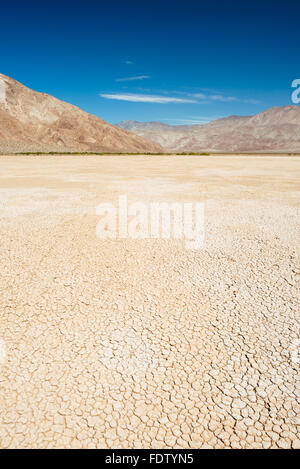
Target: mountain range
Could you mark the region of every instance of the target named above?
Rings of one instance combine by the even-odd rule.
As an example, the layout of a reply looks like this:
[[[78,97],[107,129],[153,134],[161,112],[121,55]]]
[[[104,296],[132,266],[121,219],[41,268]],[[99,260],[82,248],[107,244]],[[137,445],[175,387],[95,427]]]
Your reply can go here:
[[[219,119],[206,124],[186,125],[170,125],[160,122],[148,122],[126,121],[113,125],[72,105],[47,94],[33,91],[15,80],[0,73],[0,153],[51,151],[60,152],[66,151],[91,152],[130,152],[145,153],[168,152],[244,152],[253,151],[296,152],[300,151],[300,107],[295,105],[280,107],[274,107],[253,116],[232,116]]]
[[[128,131],[112,125],[96,116],[83,111],[77,107],[57,99],[47,94],[34,91],[24,86],[15,80],[0,73],[0,149],[1,153],[10,152],[41,151],[46,152],[51,151],[112,152],[158,152],[163,150],[159,145],[148,141]]]
[[[274,107],[253,116],[232,116],[215,120],[206,124],[186,125],[170,125],[160,122],[147,122],[127,121],[116,124],[121,128],[126,129],[154,143],[159,144],[170,151],[182,152],[186,151],[193,152],[214,151],[218,152],[277,151],[300,151],[300,107],[295,105],[290,105],[282,107]]]

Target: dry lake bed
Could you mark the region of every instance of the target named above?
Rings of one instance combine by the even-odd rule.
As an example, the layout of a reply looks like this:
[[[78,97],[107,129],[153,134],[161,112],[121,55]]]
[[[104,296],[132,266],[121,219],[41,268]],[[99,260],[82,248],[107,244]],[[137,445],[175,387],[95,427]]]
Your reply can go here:
[[[299,365],[299,249],[300,158],[291,156],[0,156],[0,448],[300,448],[297,430],[299,410],[296,382]],[[205,202],[205,241],[202,249],[187,249],[183,239],[101,239],[95,235],[99,218],[94,207],[103,202],[117,204],[119,195],[127,195],[128,201],[163,202]]]

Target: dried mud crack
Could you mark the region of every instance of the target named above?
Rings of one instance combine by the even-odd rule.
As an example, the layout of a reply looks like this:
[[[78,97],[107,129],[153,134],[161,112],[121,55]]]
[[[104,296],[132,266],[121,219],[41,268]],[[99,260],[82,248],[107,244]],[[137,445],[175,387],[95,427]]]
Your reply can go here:
[[[299,395],[297,391],[299,328],[299,237],[299,159],[292,157],[116,157],[4,157],[0,158],[0,260],[0,448],[299,448]],[[206,241],[203,250],[186,250],[182,240],[100,240],[96,236],[95,206],[103,201],[114,202],[120,193],[133,200],[205,201]]]

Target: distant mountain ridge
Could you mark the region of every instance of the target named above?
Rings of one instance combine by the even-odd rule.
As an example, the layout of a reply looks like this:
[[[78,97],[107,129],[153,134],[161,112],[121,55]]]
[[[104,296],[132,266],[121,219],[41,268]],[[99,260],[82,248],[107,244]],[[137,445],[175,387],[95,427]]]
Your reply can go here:
[[[272,108],[252,116],[231,116],[200,125],[181,125],[175,126],[159,122],[143,122],[129,121],[121,122],[115,126],[68,103],[59,100],[49,95],[31,90],[15,80],[0,73],[0,152],[37,151],[141,152],[186,151],[194,152],[213,151],[229,152],[250,151],[300,151],[300,107],[295,105]]]
[[[208,151],[228,151],[232,152],[255,151],[300,151],[300,107],[295,105],[280,107],[274,107],[253,116],[231,116],[223,118],[204,124],[174,126],[159,122],[143,122],[129,121],[121,122],[117,125],[153,142],[161,145],[171,151],[189,151],[193,152]]]
[[[57,99],[49,95],[31,90],[15,80],[4,75],[0,74],[0,151],[5,152],[40,151],[76,151],[107,152],[158,152],[163,150],[158,144],[149,142],[131,132],[109,124],[98,117],[85,112],[77,107]]]

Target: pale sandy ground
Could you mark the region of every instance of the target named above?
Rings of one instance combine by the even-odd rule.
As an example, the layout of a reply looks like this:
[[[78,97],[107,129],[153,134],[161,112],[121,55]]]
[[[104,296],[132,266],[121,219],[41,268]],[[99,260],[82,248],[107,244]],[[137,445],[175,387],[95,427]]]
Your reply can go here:
[[[259,157],[83,156],[1,156],[0,161],[0,420],[0,446],[26,448],[47,447],[180,448],[292,448],[300,447],[297,437],[297,364],[299,260],[299,179],[300,157]],[[130,200],[206,201],[206,243],[203,251],[186,250],[183,241],[149,240],[128,240],[106,241],[97,238],[95,228],[99,217],[95,215],[95,206],[102,201],[116,202],[119,194],[127,194]]]

